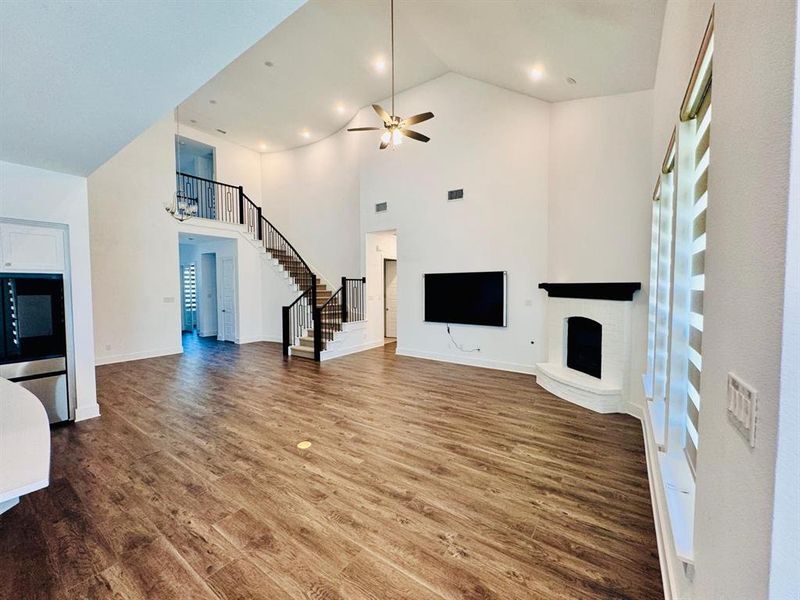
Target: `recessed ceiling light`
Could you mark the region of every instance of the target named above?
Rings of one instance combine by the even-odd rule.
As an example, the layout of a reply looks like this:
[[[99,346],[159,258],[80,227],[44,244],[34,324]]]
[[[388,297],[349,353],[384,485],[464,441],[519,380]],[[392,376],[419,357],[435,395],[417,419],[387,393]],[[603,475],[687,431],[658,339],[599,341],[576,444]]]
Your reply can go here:
[[[213,104],[217,104],[217,101],[213,99],[212,99],[208,101],[210,102],[208,103]]]
[[[274,64],[272,61],[268,60],[267,59],[264,63],[265,66],[270,68],[274,66]]]
[[[343,103],[340,102],[336,104],[335,109],[339,114],[344,114],[345,110],[345,107]]]
[[[544,76],[544,72],[543,68],[539,66],[532,67],[529,72],[529,75],[532,80],[537,81],[541,80]]]
[[[266,151],[267,149],[267,144],[266,144],[262,142],[262,143],[259,144],[259,149],[262,151]]]
[[[567,77],[566,80],[567,83],[571,85],[574,85],[578,82],[572,77]]]
[[[386,61],[383,57],[377,57],[373,62],[373,66],[376,72],[381,73],[385,71],[387,66]]]
[[[309,130],[302,130],[300,133],[301,136],[306,139],[309,139],[311,135]]]

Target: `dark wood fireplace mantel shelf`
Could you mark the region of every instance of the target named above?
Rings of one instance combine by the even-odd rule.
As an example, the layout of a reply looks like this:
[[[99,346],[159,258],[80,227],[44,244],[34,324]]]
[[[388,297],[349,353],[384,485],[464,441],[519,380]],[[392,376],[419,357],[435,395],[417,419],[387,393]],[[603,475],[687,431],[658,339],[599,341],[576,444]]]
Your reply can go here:
[[[547,290],[549,297],[594,299],[601,300],[631,301],[635,292],[641,289],[641,282],[599,282],[597,283],[540,283],[538,287]]]

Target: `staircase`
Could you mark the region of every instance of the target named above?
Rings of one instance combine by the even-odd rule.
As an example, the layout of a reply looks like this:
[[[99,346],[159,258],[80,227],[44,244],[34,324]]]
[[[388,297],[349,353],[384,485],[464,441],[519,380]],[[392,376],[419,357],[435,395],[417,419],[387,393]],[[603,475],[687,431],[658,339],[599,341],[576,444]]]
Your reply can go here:
[[[341,287],[332,291],[317,273],[313,271],[292,245],[262,214],[262,209],[247,197],[243,188],[177,172],[177,188],[186,202],[195,204],[197,217],[244,226],[246,233],[259,243],[274,265],[286,273],[290,281],[301,293],[296,300],[282,310],[283,352],[285,357],[298,357],[320,361],[322,353],[343,329],[343,323],[365,320],[365,278],[341,278]]]

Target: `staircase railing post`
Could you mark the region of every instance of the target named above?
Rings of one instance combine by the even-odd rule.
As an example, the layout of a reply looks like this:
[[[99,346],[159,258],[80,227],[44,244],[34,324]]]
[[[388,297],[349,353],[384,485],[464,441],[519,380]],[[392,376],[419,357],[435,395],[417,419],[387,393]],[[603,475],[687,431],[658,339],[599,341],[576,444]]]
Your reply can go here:
[[[239,213],[239,223],[243,225],[245,223],[244,208],[244,197],[243,186],[238,186]]]
[[[363,276],[361,280],[362,285],[360,286],[359,295],[359,310],[360,320],[365,320],[366,318],[365,302],[366,290],[366,276]]]
[[[284,306],[282,309],[282,333],[283,341],[282,346],[283,356],[288,358],[289,348],[291,344],[290,321],[290,307]]]
[[[314,360],[319,362],[321,357],[322,345],[322,328],[321,309],[314,307],[314,322],[315,326],[314,331]]]
[[[262,223],[262,210],[260,206],[256,208],[257,214],[257,232],[258,240],[263,240]]]
[[[347,278],[343,276],[341,279],[341,317],[342,323],[348,323],[348,306],[347,283]]]
[[[322,331],[321,314],[317,306],[317,276],[312,271],[311,276],[311,295],[312,315],[313,327],[314,349],[314,360],[319,362],[321,353],[322,339]]]

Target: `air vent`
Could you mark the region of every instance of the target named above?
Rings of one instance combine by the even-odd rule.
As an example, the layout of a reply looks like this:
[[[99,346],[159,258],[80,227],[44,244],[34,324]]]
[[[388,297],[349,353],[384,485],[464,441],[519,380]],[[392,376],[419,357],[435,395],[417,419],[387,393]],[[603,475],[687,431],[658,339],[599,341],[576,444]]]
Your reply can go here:
[[[464,194],[464,190],[462,189],[454,189],[456,190],[452,190],[448,191],[448,201],[450,201],[459,200],[463,198]]]
[[[218,128],[215,130],[222,134],[227,134],[227,131],[226,131]]]
[[[375,211],[376,213],[383,212],[387,211],[388,207],[387,202],[382,202],[380,203],[376,203],[375,206]]]

